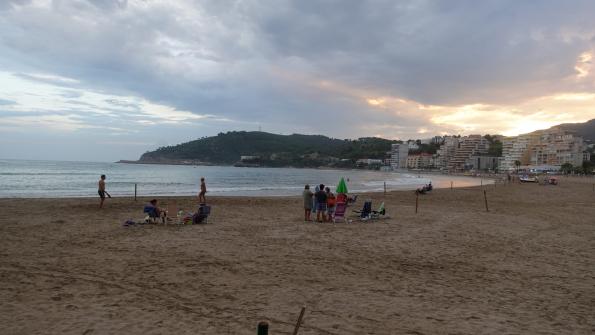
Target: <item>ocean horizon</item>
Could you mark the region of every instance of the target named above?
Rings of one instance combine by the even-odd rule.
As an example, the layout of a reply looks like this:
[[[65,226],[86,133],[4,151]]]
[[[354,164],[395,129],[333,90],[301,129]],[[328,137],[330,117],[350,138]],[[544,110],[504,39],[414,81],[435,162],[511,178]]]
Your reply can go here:
[[[243,167],[142,164],[127,164],[123,163],[0,159],[0,198],[48,198],[97,197],[97,183],[101,174],[106,174],[107,191],[114,197],[133,197],[136,184],[138,196],[192,196],[198,193],[200,177],[205,177],[209,195],[222,196],[296,196],[301,194],[305,184],[309,184],[313,187],[321,183],[333,189],[342,176],[347,182],[350,193],[380,192],[384,190],[384,182],[389,190],[413,190],[430,182],[436,187],[449,187],[452,180],[456,187],[476,186],[481,183],[480,179],[460,176],[436,175],[366,170],[342,170],[332,169]]]

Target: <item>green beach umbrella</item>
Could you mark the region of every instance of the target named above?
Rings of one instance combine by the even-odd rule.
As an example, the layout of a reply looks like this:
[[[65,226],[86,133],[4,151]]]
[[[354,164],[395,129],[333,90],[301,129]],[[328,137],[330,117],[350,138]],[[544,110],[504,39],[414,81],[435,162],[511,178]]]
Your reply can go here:
[[[337,184],[336,192],[338,193],[342,193],[347,194],[348,192],[347,186],[345,181],[343,177],[342,177],[338,185]]]

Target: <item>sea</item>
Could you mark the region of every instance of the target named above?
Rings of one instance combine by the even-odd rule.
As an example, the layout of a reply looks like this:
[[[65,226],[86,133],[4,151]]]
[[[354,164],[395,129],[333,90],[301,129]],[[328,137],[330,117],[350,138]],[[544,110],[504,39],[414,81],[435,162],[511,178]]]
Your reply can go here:
[[[456,188],[481,184],[480,178],[456,176],[374,171],[370,170],[343,170],[288,168],[258,168],[223,166],[199,166],[177,165],[136,164],[93,162],[55,161],[0,159],[0,198],[36,198],[97,197],[97,184],[101,174],[106,174],[106,189],[113,197],[129,197],[135,195],[135,185],[138,196],[192,196],[198,193],[201,176],[205,178],[209,195],[224,196],[293,196],[300,195],[306,184],[313,186],[321,183],[334,188],[342,177],[346,180],[350,193],[358,193],[383,191],[385,183],[387,190],[413,190],[430,182],[436,187],[450,187],[452,181]]]

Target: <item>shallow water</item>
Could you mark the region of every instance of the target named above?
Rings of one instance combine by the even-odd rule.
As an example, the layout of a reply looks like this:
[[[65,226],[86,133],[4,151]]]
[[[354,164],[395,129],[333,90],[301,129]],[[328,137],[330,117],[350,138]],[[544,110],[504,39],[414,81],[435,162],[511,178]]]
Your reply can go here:
[[[97,196],[97,183],[101,174],[106,174],[107,191],[113,196],[134,196],[134,185],[137,184],[138,196],[169,195],[194,195],[198,192],[200,176],[206,178],[209,195],[242,196],[280,196],[301,194],[305,184],[312,185],[322,183],[333,188],[342,176],[346,178],[350,193],[383,191],[385,181],[388,190],[412,190],[431,181],[435,187],[449,187],[452,180],[455,187],[479,185],[482,180],[475,178],[441,175],[416,175],[412,173],[385,172],[364,170],[335,170],[280,168],[243,168],[227,166],[194,166],[75,162],[50,161],[0,160],[0,197],[82,197]]]

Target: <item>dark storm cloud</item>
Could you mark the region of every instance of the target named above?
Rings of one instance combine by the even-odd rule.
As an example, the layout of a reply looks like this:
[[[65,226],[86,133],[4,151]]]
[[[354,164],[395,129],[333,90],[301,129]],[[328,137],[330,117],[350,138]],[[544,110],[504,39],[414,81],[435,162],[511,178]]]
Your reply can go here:
[[[408,137],[429,122],[425,112],[377,111],[366,104],[364,95],[397,97],[425,104],[455,105],[468,104],[510,104],[559,91],[592,90],[592,83],[576,83],[565,80],[575,74],[574,66],[580,54],[595,47],[594,1],[392,1],[388,0],[264,1],[130,1],[114,0],[76,1],[56,0],[48,7],[37,1],[11,1],[0,4],[0,64],[5,71],[18,72],[24,77],[62,86],[72,86],[118,95],[133,95],[195,113],[214,115],[238,121],[237,126],[263,122],[282,132],[303,131],[346,137],[374,134],[371,129],[382,129],[389,125]],[[344,89],[327,91],[315,85],[320,81],[339,83]],[[31,77],[31,73],[45,73],[57,76]]]

